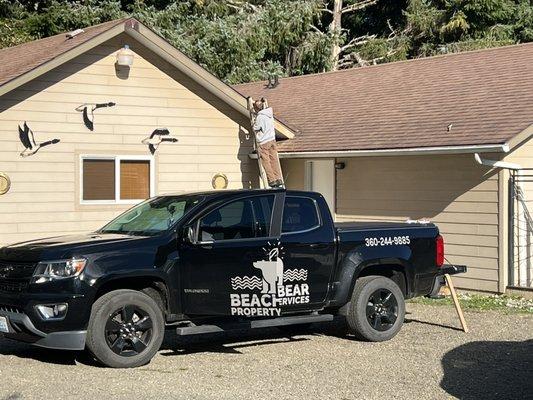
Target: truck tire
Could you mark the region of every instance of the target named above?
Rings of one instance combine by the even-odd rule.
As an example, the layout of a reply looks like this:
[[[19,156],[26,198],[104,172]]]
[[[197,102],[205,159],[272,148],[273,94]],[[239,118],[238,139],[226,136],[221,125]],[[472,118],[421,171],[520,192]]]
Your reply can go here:
[[[396,283],[390,279],[382,276],[366,276],[358,279],[353,290],[352,297],[347,309],[346,318],[349,333],[353,334],[359,339],[374,342],[386,341],[394,337],[400,330],[404,322],[405,310],[405,303],[403,293]]]
[[[103,365],[114,368],[132,368],[147,364],[159,350],[164,337],[165,325],[162,311],[156,301],[146,294],[132,290],[115,290],[102,296],[93,304],[87,332],[86,346],[95,358]]]

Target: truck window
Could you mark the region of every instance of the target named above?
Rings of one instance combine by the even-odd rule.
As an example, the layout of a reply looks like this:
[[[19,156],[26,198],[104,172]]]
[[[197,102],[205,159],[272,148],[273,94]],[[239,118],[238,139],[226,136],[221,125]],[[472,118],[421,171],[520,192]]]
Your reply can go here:
[[[316,202],[313,199],[305,197],[295,197],[287,196],[285,202],[283,216],[282,233],[292,233],[310,230],[321,225]]]
[[[270,223],[271,221],[274,196],[257,196],[255,197],[243,199],[232,202],[212,211],[201,219],[199,223],[199,237],[200,241],[215,241],[245,239],[263,237],[268,237],[270,233]]]
[[[200,202],[203,198],[196,196],[163,196],[150,199],[138,205],[127,211],[103,227],[99,232],[102,233],[115,233],[133,235],[155,235],[170,230],[183,217],[186,212]]]
[[[260,196],[262,197],[257,197],[252,200],[256,222],[256,237],[264,237],[269,236],[271,224],[273,206],[274,200],[274,196]]]

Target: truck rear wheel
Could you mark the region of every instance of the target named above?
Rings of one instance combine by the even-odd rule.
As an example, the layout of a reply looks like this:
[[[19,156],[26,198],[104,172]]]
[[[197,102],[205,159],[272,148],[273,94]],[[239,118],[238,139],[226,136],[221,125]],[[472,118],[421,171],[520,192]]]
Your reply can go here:
[[[87,332],[86,346],[98,361],[106,366],[114,368],[131,368],[147,364],[158,351],[163,341],[165,328],[161,307],[152,298],[145,294],[134,290],[116,290],[102,296],[93,305]]]
[[[357,280],[355,285],[350,303],[349,303],[346,316],[349,332],[354,334],[360,339],[375,342],[385,341],[394,337],[400,330],[404,322],[405,310],[405,303],[403,293],[396,283],[390,279],[380,276],[367,276]]]

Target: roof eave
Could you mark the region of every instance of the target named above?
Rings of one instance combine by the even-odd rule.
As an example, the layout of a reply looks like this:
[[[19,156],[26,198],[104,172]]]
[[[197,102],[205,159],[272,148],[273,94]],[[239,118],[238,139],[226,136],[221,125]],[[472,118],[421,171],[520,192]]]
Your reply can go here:
[[[533,135],[533,124],[531,124],[523,130],[514,136],[506,143],[509,147],[509,151],[511,151],[520,146],[525,142],[529,140],[530,140]]]
[[[483,145],[472,145],[450,146],[403,148],[399,149],[385,149],[363,150],[320,151],[295,152],[279,150],[279,154],[280,158],[294,159],[295,158],[333,158],[356,157],[383,156],[427,155],[448,154],[496,153],[505,153],[509,152],[509,144],[485,144]]]
[[[11,80],[0,86],[0,96],[1,96],[23,85],[40,76],[86,52],[95,47],[113,38],[123,32],[124,32],[124,23],[118,23],[117,25],[105,31],[67,51],[54,58]]]
[[[247,107],[247,101],[245,97],[190,59],[161,37],[135,19],[129,18],[81,44],[44,63],[0,86],[0,96],[11,91],[69,61],[91,49],[115,37],[124,32],[132,37],[174,66],[240,113],[248,118],[249,114]],[[276,133],[282,138],[291,139],[295,136],[292,129],[277,119],[275,123]]]
[[[203,87],[240,113],[248,118],[249,114],[246,97],[241,94],[231,87],[217,78],[205,69],[190,59],[183,53],[177,49],[150,29],[140,23],[136,24],[126,24],[125,32],[146,47],[177,68]],[[294,131],[279,120],[275,120],[275,127],[276,131],[282,138],[291,139],[294,137]]]

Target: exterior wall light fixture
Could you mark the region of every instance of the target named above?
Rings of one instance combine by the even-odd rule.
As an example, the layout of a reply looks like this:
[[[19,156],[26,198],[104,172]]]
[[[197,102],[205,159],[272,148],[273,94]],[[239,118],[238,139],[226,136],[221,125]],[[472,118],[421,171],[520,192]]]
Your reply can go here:
[[[125,45],[117,54],[117,63],[120,67],[121,66],[131,67],[133,63],[134,57],[134,53],[130,49],[128,45]]]
[[[335,169],[340,170],[344,169],[345,167],[345,163],[343,162],[338,162],[334,164],[335,168]]]

